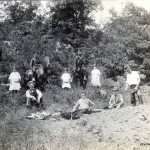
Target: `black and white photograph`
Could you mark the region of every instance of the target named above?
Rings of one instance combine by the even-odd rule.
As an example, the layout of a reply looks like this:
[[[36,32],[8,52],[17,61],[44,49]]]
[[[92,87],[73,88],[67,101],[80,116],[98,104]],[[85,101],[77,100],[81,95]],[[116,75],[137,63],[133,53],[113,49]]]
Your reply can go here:
[[[150,0],[0,0],[0,150],[150,150]]]

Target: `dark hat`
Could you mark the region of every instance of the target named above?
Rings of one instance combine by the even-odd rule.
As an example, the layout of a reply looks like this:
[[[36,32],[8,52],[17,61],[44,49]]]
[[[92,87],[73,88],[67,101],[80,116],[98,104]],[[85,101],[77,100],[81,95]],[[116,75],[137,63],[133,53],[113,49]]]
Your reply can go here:
[[[83,94],[87,94],[86,93],[85,91],[82,91],[81,95]]]

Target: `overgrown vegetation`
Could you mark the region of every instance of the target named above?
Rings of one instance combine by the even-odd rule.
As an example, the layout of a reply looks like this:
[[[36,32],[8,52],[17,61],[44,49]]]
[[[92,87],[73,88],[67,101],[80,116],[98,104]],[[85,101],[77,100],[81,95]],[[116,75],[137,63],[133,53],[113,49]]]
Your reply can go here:
[[[143,73],[149,76],[150,72],[149,70],[150,66],[149,62],[150,58],[149,47],[150,49],[150,37],[149,28],[150,20],[148,19],[150,15],[147,11],[141,8],[137,7],[130,3],[125,7],[121,16],[117,16],[114,11],[110,11],[112,16],[110,21],[101,29],[97,28],[94,21],[90,15],[92,11],[96,9],[97,6],[102,4],[95,1],[85,1],[81,0],[69,1],[63,1],[52,1],[53,4],[49,5],[49,12],[41,15],[37,13],[40,6],[38,2],[30,2],[26,1],[16,2],[1,2],[4,4],[7,11],[7,17],[4,22],[0,23],[1,36],[0,38],[2,57],[0,71],[2,73],[10,73],[11,67],[15,63],[17,66],[22,75],[29,67],[29,62],[33,55],[34,51],[38,51],[42,58],[45,54],[50,57],[50,66],[52,73],[50,77],[54,84],[57,84],[64,67],[68,67],[72,73],[73,70],[75,58],[77,51],[80,50],[85,58],[85,63],[90,71],[93,64],[96,63],[103,69],[103,76],[115,79],[117,75],[124,75],[124,66],[131,63],[133,68],[139,70]],[[59,43],[59,49],[57,47]]]

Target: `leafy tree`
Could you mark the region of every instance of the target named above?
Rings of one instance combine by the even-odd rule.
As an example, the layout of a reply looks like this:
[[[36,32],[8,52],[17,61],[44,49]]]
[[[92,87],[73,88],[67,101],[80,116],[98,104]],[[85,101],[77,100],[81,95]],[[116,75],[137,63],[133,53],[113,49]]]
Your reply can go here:
[[[145,10],[139,7],[137,7],[130,3],[124,8],[122,16],[117,16],[115,12],[114,11],[110,11],[112,15],[110,22],[109,22],[105,25],[104,32],[105,30],[102,40],[102,47],[106,47],[103,50],[105,61],[106,66],[108,69],[107,71],[110,77],[111,76],[118,75],[119,71],[122,75],[124,72],[124,65],[133,63],[132,64],[132,68],[138,70],[142,71],[143,73],[147,73],[146,68],[142,65],[147,64],[147,58],[148,60],[150,55],[149,50],[150,47],[149,42],[149,32],[146,26],[148,26],[149,22],[149,18],[148,20],[144,19],[150,15],[146,10]],[[105,50],[108,55],[106,57]],[[145,68],[145,69],[141,69],[141,68]],[[115,60],[114,62],[112,61]],[[117,64],[115,63],[118,62]]]
[[[76,48],[81,46],[84,40],[84,39],[88,38],[89,34],[86,28],[88,26],[93,25],[93,19],[88,15],[96,8],[97,4],[95,1],[88,1],[80,0],[76,0],[74,1],[62,1],[64,2],[57,1],[57,3],[51,8],[52,18],[52,31],[54,35],[55,36],[65,42],[70,44],[74,47]]]

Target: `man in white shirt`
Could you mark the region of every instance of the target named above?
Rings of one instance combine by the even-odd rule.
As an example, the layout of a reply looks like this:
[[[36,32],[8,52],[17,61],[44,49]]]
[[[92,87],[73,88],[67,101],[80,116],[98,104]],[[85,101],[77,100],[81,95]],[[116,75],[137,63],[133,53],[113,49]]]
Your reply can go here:
[[[67,89],[67,90],[71,88],[71,81],[72,79],[70,73],[68,73],[68,71],[65,67],[65,71],[61,77],[62,83],[62,88]]]
[[[85,92],[82,92],[81,97],[82,98],[78,100],[72,111],[73,112],[78,111],[76,110],[80,110],[84,113],[91,113],[92,109],[92,108],[94,105],[94,103],[90,100],[87,98],[86,99],[86,95]]]
[[[131,93],[131,103],[132,105],[136,105],[136,95],[138,98],[138,100],[140,104],[144,104],[143,103],[139,87],[140,83],[140,77],[138,71],[132,71],[129,66],[126,71],[127,71],[126,78],[126,85],[125,90],[126,92],[128,88],[133,89],[135,90]]]
[[[20,83],[21,79],[21,77],[19,73],[19,72],[16,71],[16,67],[14,65],[13,67],[13,71],[10,75],[8,79],[9,79],[10,83],[9,90],[12,91],[12,96],[15,92],[16,94],[18,90],[19,91],[21,87]]]
[[[90,100],[86,97],[86,93],[84,92],[82,92],[81,97],[77,102],[76,104],[73,108],[71,112],[70,111],[68,112],[64,111],[63,113],[63,110],[60,114],[60,116],[66,119],[77,119],[81,118],[83,114],[90,114],[96,112],[101,112],[101,109],[93,109],[93,108],[95,104]]]
[[[95,65],[91,73],[91,82],[94,87],[101,87],[100,76],[101,74],[100,69],[99,71]]]
[[[40,106],[39,105],[41,104],[42,106],[42,102],[43,100],[41,91],[39,91],[39,90],[34,88],[35,84],[35,82],[33,81],[29,81],[28,86],[29,86],[29,90],[26,91],[26,95],[27,101],[26,102],[26,106],[29,107],[32,105]]]

